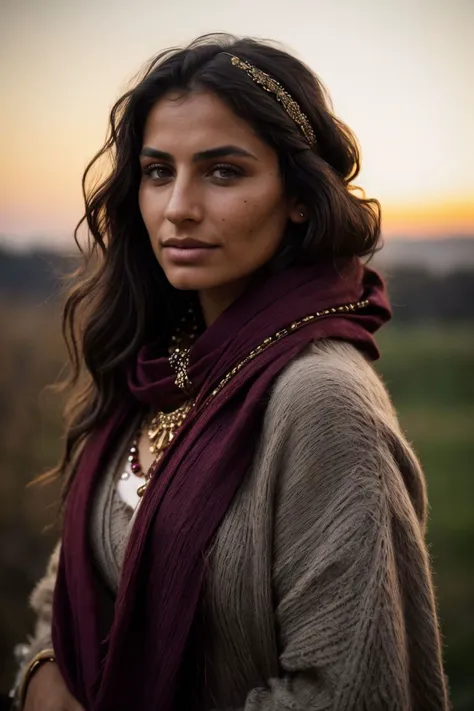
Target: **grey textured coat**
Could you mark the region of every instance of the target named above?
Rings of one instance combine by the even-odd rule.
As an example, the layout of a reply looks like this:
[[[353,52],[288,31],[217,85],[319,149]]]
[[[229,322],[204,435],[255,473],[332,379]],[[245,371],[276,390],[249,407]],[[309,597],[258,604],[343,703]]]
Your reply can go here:
[[[449,708],[440,652],[440,639],[428,556],[424,539],[426,520],[426,488],[418,461],[402,433],[387,392],[371,365],[349,344],[329,341],[316,343],[287,367],[274,384],[254,462],[219,530],[209,556],[202,606],[206,632],[205,655],[207,708],[253,711],[435,711]],[[98,566],[112,594],[116,591],[132,512],[117,499],[115,481],[126,446],[126,441],[102,479],[92,516],[91,535]],[[34,649],[47,644],[56,564],[53,556],[48,573],[35,590],[31,601],[39,617]]]

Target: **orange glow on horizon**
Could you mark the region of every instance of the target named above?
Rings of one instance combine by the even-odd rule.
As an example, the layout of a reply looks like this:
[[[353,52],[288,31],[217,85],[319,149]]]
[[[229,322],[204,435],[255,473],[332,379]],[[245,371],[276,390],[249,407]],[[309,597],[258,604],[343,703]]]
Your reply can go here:
[[[434,203],[400,204],[382,203],[382,220],[383,230],[386,235],[422,237],[470,236],[474,236],[474,198],[447,200]]]
[[[437,203],[395,204],[382,201],[382,222],[383,234],[388,238],[440,238],[453,236],[462,237],[474,237],[474,201],[455,199]],[[2,232],[5,236],[26,238],[38,235],[52,244],[65,245],[72,237],[73,230],[83,213],[81,201],[77,195],[78,200],[60,203],[54,215],[51,215],[50,206],[33,205],[17,201],[0,209],[0,222],[4,224]],[[18,230],[16,226],[20,223],[21,217],[22,231]]]
[[[29,0],[10,4],[4,18],[4,58],[0,70],[4,85],[0,142],[0,237],[13,237],[18,245],[43,242],[67,245],[82,214],[81,177],[88,162],[104,142],[110,110],[118,97],[135,83],[136,72],[161,49],[183,45],[201,33],[230,29],[236,35],[271,38],[315,70],[327,89],[335,114],[354,131],[361,148],[362,164],[356,183],[381,202],[383,232],[388,238],[474,236],[474,177],[472,117],[474,113],[474,93],[471,88],[474,44],[468,29],[474,16],[474,4],[463,0],[452,2],[408,3],[401,12],[399,4],[375,1],[326,3],[298,0],[298,13],[306,23],[288,22],[287,5],[262,0],[255,13],[255,3],[245,0],[250,12],[242,12],[242,3],[188,2],[167,4],[165,23],[158,3],[140,0],[132,8],[103,0],[98,13],[95,3],[42,3]],[[114,32],[110,32],[110,16],[114,17]]]

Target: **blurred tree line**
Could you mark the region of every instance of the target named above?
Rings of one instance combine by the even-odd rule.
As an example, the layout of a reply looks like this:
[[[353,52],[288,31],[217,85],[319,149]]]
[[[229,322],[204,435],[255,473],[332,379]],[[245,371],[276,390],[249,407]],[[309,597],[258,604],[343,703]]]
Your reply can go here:
[[[464,267],[444,274],[419,266],[384,268],[394,311],[394,320],[378,337],[383,359],[376,365],[391,393],[405,431],[421,459],[426,474],[431,507],[429,538],[445,645],[446,664],[456,711],[474,710],[474,676],[471,669],[474,656],[474,523],[470,504],[474,490],[472,467],[474,459],[474,327],[474,271]],[[58,276],[73,269],[74,259],[53,253],[15,254],[0,250],[0,571],[0,691],[6,692],[14,675],[13,644],[25,640],[33,622],[26,603],[31,589],[43,571],[49,553],[57,536],[58,485],[30,486],[32,479],[56,463],[61,447],[61,397],[52,393],[46,386],[57,381],[64,372],[65,352],[60,333],[61,304],[65,286]]]
[[[474,320],[474,271],[470,263],[465,267],[460,266],[445,273],[436,272],[429,268],[419,264],[411,266],[391,266],[379,261],[377,256],[373,264],[382,271],[388,284],[396,322],[411,323],[422,321],[456,321],[465,322]],[[64,291],[64,285],[60,281],[59,276],[71,273],[78,259],[55,252],[31,252],[20,254],[0,248],[0,296],[36,303],[58,297],[60,291]]]

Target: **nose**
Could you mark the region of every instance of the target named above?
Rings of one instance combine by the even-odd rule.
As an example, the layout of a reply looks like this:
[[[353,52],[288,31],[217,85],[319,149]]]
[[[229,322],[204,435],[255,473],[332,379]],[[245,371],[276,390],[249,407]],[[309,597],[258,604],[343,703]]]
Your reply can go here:
[[[165,211],[165,218],[175,225],[186,221],[201,222],[203,211],[201,202],[198,191],[193,184],[191,179],[176,177],[172,184],[167,205]]]

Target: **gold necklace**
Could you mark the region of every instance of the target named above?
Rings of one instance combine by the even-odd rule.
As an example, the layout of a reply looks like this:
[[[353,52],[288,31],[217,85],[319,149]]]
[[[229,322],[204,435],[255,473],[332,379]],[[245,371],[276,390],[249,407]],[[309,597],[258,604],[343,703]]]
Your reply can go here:
[[[150,481],[153,472],[157,465],[164,455],[165,451],[173,439],[177,431],[182,425],[194,406],[195,400],[189,399],[176,409],[170,412],[157,411],[148,421],[143,423],[142,428],[146,427],[150,451],[155,457],[153,463],[144,475],[144,484],[137,489],[137,496],[142,497]],[[183,316],[181,325],[176,331],[171,340],[171,344],[168,350],[170,365],[176,375],[175,384],[186,393],[190,392],[192,385],[188,375],[188,370],[191,346],[197,335],[197,322],[193,310],[189,309],[188,316]],[[190,315],[191,319],[190,329],[186,330],[185,325]]]
[[[171,413],[158,412],[150,421],[148,428],[148,434],[150,441],[150,451],[157,456],[145,476],[145,484],[138,489],[137,493],[141,497],[145,491],[165,451],[195,405],[195,400],[189,400]],[[291,333],[315,320],[334,315],[352,312],[364,308],[369,304],[368,299],[320,311],[293,322],[287,327],[282,329],[266,339],[233,367],[221,380],[200,407],[200,412],[207,406],[225,386],[248,363],[270,347]],[[181,350],[178,344],[170,355],[170,362],[176,373],[176,384],[184,390],[188,388],[190,384],[187,372],[190,348]]]
[[[160,411],[153,416],[148,423],[147,432],[150,452],[155,456],[154,460],[148,471],[144,474],[144,484],[138,488],[137,493],[139,497],[142,497],[151,479],[152,473],[157,465],[164,455],[165,451],[173,439],[177,431],[182,425],[195,404],[195,400],[189,400],[172,412],[166,413]]]
[[[181,426],[194,405],[194,400],[189,400],[172,412],[166,413],[160,411],[152,417],[148,425],[147,433],[150,443],[150,452],[158,457],[172,441],[175,431]]]

